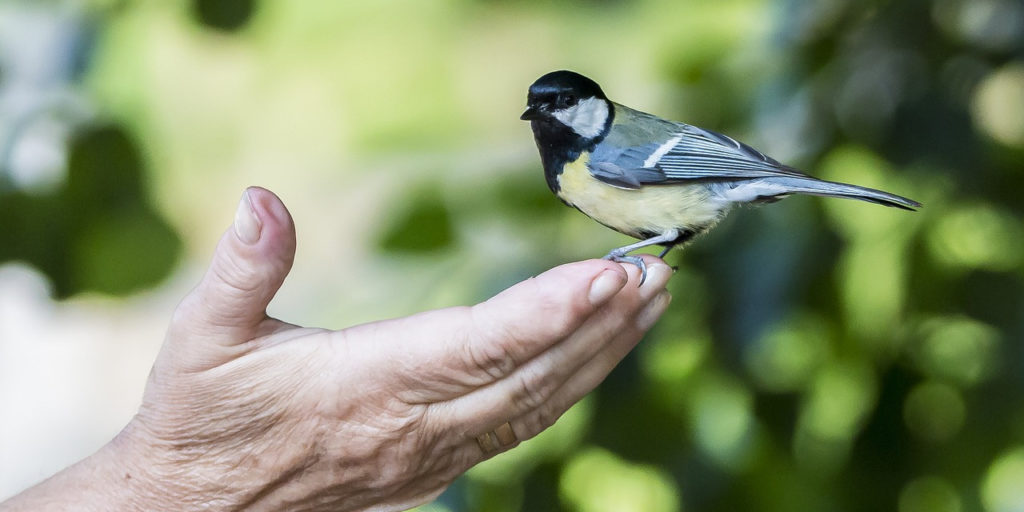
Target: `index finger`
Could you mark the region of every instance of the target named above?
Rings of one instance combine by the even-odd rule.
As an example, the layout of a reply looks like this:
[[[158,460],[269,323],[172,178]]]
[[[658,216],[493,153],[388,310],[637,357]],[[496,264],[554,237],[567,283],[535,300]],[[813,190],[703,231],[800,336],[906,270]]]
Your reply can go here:
[[[377,334],[394,333],[390,362],[400,366],[395,373],[408,381],[409,395],[402,397],[412,404],[451,399],[505,377],[530,360],[567,337],[622,289],[629,277],[620,264],[602,260],[588,260],[563,265],[516,284],[488,300],[474,306],[443,309],[387,322],[388,325],[376,325]]]

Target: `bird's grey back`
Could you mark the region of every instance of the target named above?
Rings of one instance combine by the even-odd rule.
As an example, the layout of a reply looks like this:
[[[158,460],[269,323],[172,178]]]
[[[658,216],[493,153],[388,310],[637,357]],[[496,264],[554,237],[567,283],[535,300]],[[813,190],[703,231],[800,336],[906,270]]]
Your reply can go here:
[[[611,129],[603,141],[594,150],[591,155],[591,162],[610,162],[624,169],[638,169],[643,167],[646,160],[664,143],[681,131],[687,125],[670,121],[618,104],[613,103],[615,116]]]

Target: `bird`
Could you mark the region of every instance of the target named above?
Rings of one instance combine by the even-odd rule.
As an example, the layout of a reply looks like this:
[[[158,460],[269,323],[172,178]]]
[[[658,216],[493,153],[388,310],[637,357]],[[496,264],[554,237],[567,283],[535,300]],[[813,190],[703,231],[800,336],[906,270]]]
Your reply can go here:
[[[728,136],[685,123],[665,119],[610,101],[596,81],[573,71],[559,70],[542,75],[528,89],[527,106],[520,118],[530,123],[548,187],[561,201],[611,229],[640,240],[611,250],[603,259],[637,265],[641,272],[641,286],[648,272],[643,258],[628,254],[641,248],[658,245],[664,248],[659,258],[715,226],[736,204],[773,202],[794,194],[802,194],[860,200],[912,211],[922,206],[919,202],[880,190],[815,178]]]

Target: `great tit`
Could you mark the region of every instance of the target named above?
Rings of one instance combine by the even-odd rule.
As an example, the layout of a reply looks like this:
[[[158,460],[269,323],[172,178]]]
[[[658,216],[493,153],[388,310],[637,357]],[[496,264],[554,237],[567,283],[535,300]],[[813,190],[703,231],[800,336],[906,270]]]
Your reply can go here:
[[[565,203],[610,228],[641,241],[611,250],[604,258],[637,265],[646,278],[646,266],[641,258],[627,253],[653,244],[665,247],[659,257],[664,257],[671,249],[710,229],[737,203],[773,202],[794,193],[853,199],[909,210],[922,206],[916,201],[874,189],[817,179],[773,159],[747,145],[722,134],[641,112],[608,100],[597,82],[572,71],[560,70],[542,76],[529,87],[527,108],[520,118],[530,121],[549,188]]]

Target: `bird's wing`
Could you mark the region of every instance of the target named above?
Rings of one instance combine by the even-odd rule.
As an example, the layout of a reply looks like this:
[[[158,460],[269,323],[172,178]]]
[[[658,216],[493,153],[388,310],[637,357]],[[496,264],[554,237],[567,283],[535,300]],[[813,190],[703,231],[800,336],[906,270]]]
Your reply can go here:
[[[823,181],[784,165],[749,146],[722,134],[681,123],[675,123],[616,104],[616,123],[604,141],[595,147],[588,162],[589,171],[598,180],[618,188],[638,189],[646,185],[697,182],[717,184],[716,189],[724,199],[734,202],[771,201],[796,193],[863,200],[888,206],[912,210],[921,206],[918,202],[882,191],[837,182]]]
[[[595,149],[589,168],[596,179],[620,188],[638,188],[644,185],[698,180],[707,181],[731,181],[770,177],[808,177],[807,175],[786,166],[745,144],[725,135],[682,123],[669,123],[659,119],[658,134],[634,134],[625,131],[629,128],[614,126],[604,146]],[[639,135],[657,135],[661,143],[636,144],[638,142],[652,140]]]
[[[592,176],[605,183],[619,188],[636,190],[640,188],[645,184],[661,183],[667,180],[661,169],[651,168],[625,168],[613,162],[591,162],[588,167]]]
[[[663,171],[667,181],[688,180],[726,180],[771,177],[807,177],[807,175],[784,165],[751,147],[728,136],[693,126],[681,125],[678,141],[653,162],[646,162]]]

